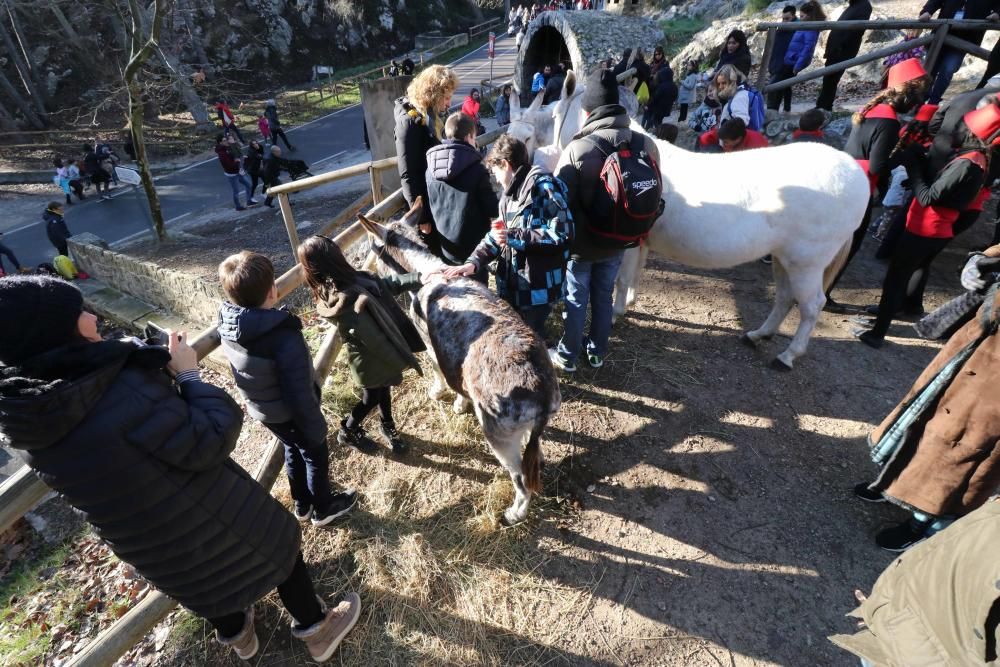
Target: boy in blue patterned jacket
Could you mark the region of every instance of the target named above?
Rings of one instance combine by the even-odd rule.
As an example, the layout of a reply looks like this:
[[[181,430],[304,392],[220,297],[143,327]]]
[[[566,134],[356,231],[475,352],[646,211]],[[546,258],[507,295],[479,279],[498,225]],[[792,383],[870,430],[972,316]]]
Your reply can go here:
[[[514,307],[526,322],[544,339],[546,320],[554,303],[561,299],[566,267],[574,234],[573,220],[567,203],[565,186],[558,178],[531,165],[525,144],[509,135],[503,135],[495,142],[487,159],[487,165],[504,191],[499,204],[499,213],[505,224],[500,228],[496,224],[472,253],[464,265],[448,269],[443,273],[447,277],[471,275],[496,259],[496,282],[499,295]]]

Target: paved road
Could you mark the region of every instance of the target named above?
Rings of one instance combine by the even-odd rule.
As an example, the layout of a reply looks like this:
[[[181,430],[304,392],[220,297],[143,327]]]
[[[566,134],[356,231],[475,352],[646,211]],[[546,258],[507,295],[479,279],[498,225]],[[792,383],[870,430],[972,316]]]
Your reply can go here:
[[[232,208],[231,191],[214,156],[155,179],[167,227],[208,208]],[[293,156],[310,164],[314,174],[340,162],[339,167],[348,164],[337,158],[355,156],[364,148],[362,133],[362,110],[359,104],[288,130],[289,139],[299,148]],[[92,198],[67,208],[66,218],[69,228],[75,233],[91,232],[112,243],[149,233],[151,225],[144,195],[132,187],[122,186],[112,192],[113,200],[103,201]],[[0,215],[0,231],[6,231],[3,241],[14,250],[22,264],[29,266],[51,261],[54,251],[45,234],[41,220],[5,220]],[[485,46],[451,64],[462,81],[452,102],[459,104],[468,91],[490,75],[490,65]],[[502,36],[497,42],[494,72],[496,77],[513,72],[516,55],[513,40]],[[61,194],[53,193],[53,200],[61,199]],[[234,217],[244,214],[232,211]]]

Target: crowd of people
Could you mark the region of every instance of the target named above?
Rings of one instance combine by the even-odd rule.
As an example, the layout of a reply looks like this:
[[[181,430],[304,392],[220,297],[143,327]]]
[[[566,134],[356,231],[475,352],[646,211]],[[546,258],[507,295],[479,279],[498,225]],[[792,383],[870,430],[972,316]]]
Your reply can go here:
[[[350,592],[335,606],[317,596],[301,552],[301,521],[323,527],[348,514],[357,503],[357,490],[336,488],[329,476],[328,428],[300,319],[279,307],[274,268],[268,257],[245,250],[220,263],[219,337],[249,414],[282,442],[293,508],[288,512],[228,457],[241,433],[242,412],[229,395],[202,380],[184,332],[169,332],[165,348],[145,340],[103,341],[75,286],[50,277],[8,277],[0,282],[0,318],[22,324],[0,332],[0,429],[49,485],[61,492],[140,574],[214,627],[219,641],[247,660],[259,651],[252,604],[275,587],[292,620],[292,633],[317,661],[328,660],[361,615],[361,598]],[[634,130],[621,98],[619,75],[635,70],[624,86],[643,104],[642,126],[660,135],[676,102],[683,120],[703,87],[707,98],[691,115],[698,149],[726,153],[768,146],[760,126],[763,108],[789,108],[790,94],[762,96],[747,83],[750,59],[745,33],[732,31],[707,79],[689,62],[678,85],[661,48],[654,48],[649,64],[640,48],[588,75],[580,104],[587,118],[551,173],[533,164],[526,143],[504,133],[483,157],[475,139],[482,133],[479,90],[471,90],[458,113],[448,113],[459,79],[447,66],[431,65],[414,77],[393,108],[399,174],[406,204],[425,203],[416,229],[444,267],[435,273],[382,277],[355,269],[335,242],[321,235],[308,238],[296,250],[319,315],[338,326],[360,400],[340,421],[336,442],[366,450],[375,445],[362,424],[377,409],[381,439],[395,456],[405,456],[409,445],[393,419],[392,392],[408,369],[418,369],[425,343],[395,297],[437,280],[471,279],[494,288],[549,347],[549,359],[562,373],[574,373],[580,360],[599,369],[609,352],[613,289],[625,249],[635,244],[607,228],[620,209],[608,189],[608,159],[634,159],[658,169],[660,154],[652,137]],[[867,626],[857,636],[834,639],[870,664],[908,664],[915,648],[932,645],[945,665],[973,655],[996,661],[995,631],[1000,617],[996,567],[980,556],[995,546],[1000,504],[988,502],[1000,487],[1000,408],[988,399],[998,350],[1000,243],[969,257],[962,273],[963,311],[948,321],[948,342],[869,438],[877,473],[853,490],[862,502],[892,502],[912,514],[903,522],[877,534],[875,544],[894,553],[914,550],[882,577],[859,611]],[[979,217],[1000,169],[993,153],[1000,140],[1000,78],[941,102],[956,63],[948,60],[929,73],[917,58],[904,58],[887,67],[885,86],[855,114],[845,151],[862,167],[870,183],[868,208],[854,235],[845,269],[867,236],[874,212],[896,188],[890,216],[878,224],[883,254],[889,261],[879,301],[854,333],[866,346],[880,348],[896,316],[923,316],[923,294],[934,258]],[[241,211],[240,188],[251,206],[259,180],[272,187],[285,167],[278,138],[291,150],[271,101],[257,124],[263,139],[245,142],[229,109],[221,103],[216,153]],[[816,32],[788,31],[766,65],[774,83],[794,77],[812,60]],[[840,77],[826,77],[815,107],[802,115],[792,141],[827,142],[823,129]],[[49,238],[62,255],[70,234],[57,201],[46,210]],[[842,62],[856,54],[860,42],[851,35],[827,42],[826,63]],[[811,0],[784,8],[783,21],[822,20],[822,6]],[[953,587],[946,599],[918,593],[930,572],[947,574]],[[533,92],[547,96],[564,67],[543,66],[532,83]],[[184,534],[213,547],[180,554],[163,548],[164,541]],[[852,0],[840,20],[868,17],[870,0]],[[555,332],[549,317],[561,302],[561,332]],[[76,186],[67,160],[67,204]],[[827,310],[850,312],[828,294]],[[927,613],[925,623],[913,623],[913,606]],[[972,633],[958,633],[955,618],[972,625]],[[0,242],[0,253],[19,267],[16,257]],[[931,3],[924,12],[956,13]]]
[[[117,153],[107,141],[96,140],[91,144],[83,144],[79,158],[56,158],[52,161],[55,168],[53,183],[61,189],[65,197],[65,205],[73,205],[72,195],[82,202],[86,197],[85,191],[93,186],[97,195],[103,200],[110,199],[109,191],[112,184],[118,185],[119,181],[115,168],[121,161]]]

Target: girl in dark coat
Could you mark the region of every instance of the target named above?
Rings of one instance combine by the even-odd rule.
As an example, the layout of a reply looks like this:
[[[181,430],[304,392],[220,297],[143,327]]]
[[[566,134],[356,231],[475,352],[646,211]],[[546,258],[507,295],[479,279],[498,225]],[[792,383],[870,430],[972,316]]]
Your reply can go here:
[[[360,616],[360,599],[352,592],[337,608],[328,609],[317,597],[299,550],[299,523],[230,457],[242,425],[242,411],[226,392],[200,380],[195,352],[183,341],[184,335],[171,331],[168,348],[138,344],[128,340],[101,340],[95,316],[84,311],[81,292],[66,282],[44,277],[14,277],[0,281],[0,318],[9,324],[0,331],[0,432],[4,444],[20,450],[26,463],[49,485],[80,511],[121,560],[130,564],[152,585],[213,625],[219,640],[249,660],[260,646],[254,631],[253,603],[275,588],[293,618],[293,635],[306,642],[314,661],[327,660]]]
[[[244,161],[244,166],[247,173],[251,178],[251,197],[255,194],[262,175],[262,165],[264,153],[263,148],[258,141],[256,139],[251,140],[246,150],[246,155]]]
[[[417,273],[381,278],[353,268],[335,242],[323,236],[313,236],[298,247],[298,258],[305,271],[307,281],[317,302],[317,312],[337,326],[342,338],[353,380],[362,390],[362,398],[342,422],[337,437],[339,443],[364,449],[369,442],[361,424],[374,408],[378,407],[381,419],[381,431],[395,454],[405,453],[407,447],[397,431],[391,411],[391,387],[401,383],[405,369],[413,368],[420,374],[420,366],[414,354],[426,349],[414,325],[393,298],[406,291],[416,291],[422,286],[421,277]]]

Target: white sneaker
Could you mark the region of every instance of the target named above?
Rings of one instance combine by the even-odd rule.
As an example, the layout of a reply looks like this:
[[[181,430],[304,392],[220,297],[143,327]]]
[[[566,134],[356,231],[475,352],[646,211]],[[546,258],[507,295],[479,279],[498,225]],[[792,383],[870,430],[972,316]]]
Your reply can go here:
[[[574,363],[569,361],[562,357],[556,349],[549,349],[548,351],[550,359],[554,367],[566,373],[574,373],[577,369]]]

